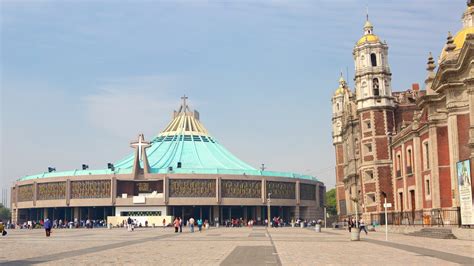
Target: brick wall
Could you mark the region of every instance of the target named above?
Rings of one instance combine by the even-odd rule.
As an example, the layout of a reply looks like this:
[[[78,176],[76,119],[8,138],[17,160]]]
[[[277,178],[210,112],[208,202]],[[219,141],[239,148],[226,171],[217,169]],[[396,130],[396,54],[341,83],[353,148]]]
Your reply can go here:
[[[437,130],[438,159],[439,175],[440,197],[441,207],[452,207],[452,192],[450,172],[449,163],[450,163],[449,158],[449,149],[447,127],[438,127]]]
[[[469,114],[463,114],[457,116],[458,135],[459,147],[459,159],[460,161],[464,160],[469,159],[470,155],[469,140],[469,131],[470,123]]]

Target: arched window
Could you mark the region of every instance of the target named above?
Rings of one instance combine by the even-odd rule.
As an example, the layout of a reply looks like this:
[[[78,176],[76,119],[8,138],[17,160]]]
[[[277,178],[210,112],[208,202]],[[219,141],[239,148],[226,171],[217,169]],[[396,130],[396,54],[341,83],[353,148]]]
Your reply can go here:
[[[373,67],[377,66],[377,62],[376,55],[377,54],[373,53],[371,55],[371,63]]]
[[[374,78],[372,82],[373,86],[373,94],[374,96],[378,96],[380,95],[379,86],[379,80],[376,78]]]
[[[340,107],[339,103],[337,103],[337,111],[339,111]]]

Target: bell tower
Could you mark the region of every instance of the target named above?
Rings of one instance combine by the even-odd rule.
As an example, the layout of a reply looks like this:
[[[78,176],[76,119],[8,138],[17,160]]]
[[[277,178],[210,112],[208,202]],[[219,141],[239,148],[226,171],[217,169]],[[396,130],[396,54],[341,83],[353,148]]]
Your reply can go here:
[[[378,36],[374,34],[374,28],[367,16],[364,26],[364,34],[357,42],[353,50],[355,66],[355,80],[357,115],[359,119],[360,139],[360,164],[357,168],[357,174],[360,178],[361,197],[357,203],[365,215],[383,211],[383,195],[387,195],[387,202],[393,202],[392,176],[390,146],[390,139],[394,126],[394,99],[392,95],[390,67],[388,61],[388,45],[380,40]]]
[[[374,34],[373,29],[375,29],[367,17],[364,27],[364,35],[358,41],[353,49],[353,53],[355,65],[355,80],[357,108],[360,110],[373,107],[386,106],[393,107],[393,101],[391,85],[391,74],[388,62],[388,46],[385,42],[381,42],[378,36]]]

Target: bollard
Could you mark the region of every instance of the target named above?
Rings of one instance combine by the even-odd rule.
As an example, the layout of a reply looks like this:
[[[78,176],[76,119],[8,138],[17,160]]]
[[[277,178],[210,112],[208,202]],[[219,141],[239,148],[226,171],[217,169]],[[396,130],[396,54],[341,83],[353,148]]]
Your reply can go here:
[[[317,232],[321,232],[321,225],[320,224],[316,224],[315,227],[315,231]]]
[[[216,222],[216,228],[219,228],[219,222]]]
[[[358,229],[359,228],[352,228],[351,233],[351,241],[360,241],[360,233]]]
[[[303,228],[304,228],[304,223],[302,222],[300,222],[300,227]]]

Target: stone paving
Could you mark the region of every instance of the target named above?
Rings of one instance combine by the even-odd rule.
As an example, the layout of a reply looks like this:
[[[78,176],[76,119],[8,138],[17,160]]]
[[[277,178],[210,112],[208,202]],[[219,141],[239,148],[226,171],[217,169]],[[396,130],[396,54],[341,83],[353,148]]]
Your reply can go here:
[[[474,265],[474,241],[460,240],[446,240],[415,237],[398,234],[390,234],[388,243],[384,240],[386,236],[381,232],[370,232],[367,236],[361,233],[361,242],[351,242],[349,232],[340,230],[324,229],[320,234],[311,229],[291,228],[271,228],[256,227],[252,228],[212,228],[206,231],[191,233],[185,228],[183,234],[175,234],[173,228],[139,228],[132,232],[128,232],[124,229],[71,229],[53,230],[51,238],[45,238],[43,230],[9,230],[8,237],[0,237],[0,264],[11,265],[39,264],[58,265],[96,265],[100,264],[139,265],[153,264],[158,265],[303,265],[328,264],[363,264],[367,265],[380,264],[401,264],[444,265],[459,264]]]

